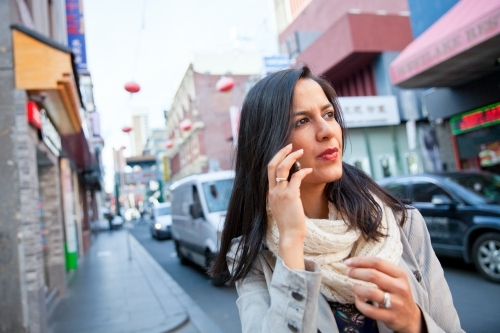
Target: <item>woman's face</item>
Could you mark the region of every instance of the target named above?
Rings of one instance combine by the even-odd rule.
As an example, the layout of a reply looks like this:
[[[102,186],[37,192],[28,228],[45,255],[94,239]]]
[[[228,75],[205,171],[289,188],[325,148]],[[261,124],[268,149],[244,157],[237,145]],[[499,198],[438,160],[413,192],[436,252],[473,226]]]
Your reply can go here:
[[[304,149],[303,155],[299,160],[302,168],[313,168],[312,173],[305,177],[302,183],[307,183],[320,184],[334,181],[339,179],[342,175],[342,130],[335,118],[335,109],[326,96],[319,84],[311,79],[305,78],[299,80],[296,85],[294,90],[292,114],[295,123],[295,127],[290,140],[293,146],[293,151],[300,149]]]

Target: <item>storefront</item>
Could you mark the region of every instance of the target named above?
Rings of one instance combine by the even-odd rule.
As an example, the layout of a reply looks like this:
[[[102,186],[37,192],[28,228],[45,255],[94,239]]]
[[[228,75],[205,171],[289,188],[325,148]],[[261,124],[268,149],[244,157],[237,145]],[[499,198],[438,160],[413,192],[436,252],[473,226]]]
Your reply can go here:
[[[500,102],[454,116],[450,120],[451,130],[456,142],[458,160],[457,161],[461,169],[482,169],[500,174]]]
[[[485,170],[500,173],[498,156],[500,141],[500,57],[500,0],[492,0],[479,3],[473,0],[461,0],[408,46],[391,64],[391,79],[394,84],[407,88],[422,88],[435,87],[424,92],[422,102],[438,138],[443,170],[463,170],[468,169]]]

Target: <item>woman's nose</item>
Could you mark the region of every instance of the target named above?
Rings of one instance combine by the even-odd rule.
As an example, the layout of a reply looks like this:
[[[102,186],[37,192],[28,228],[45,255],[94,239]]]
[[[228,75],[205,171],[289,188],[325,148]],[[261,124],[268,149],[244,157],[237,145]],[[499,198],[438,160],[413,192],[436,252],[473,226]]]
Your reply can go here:
[[[320,118],[322,119],[318,122],[317,135],[317,140],[319,141],[328,140],[334,137],[334,132],[333,128],[330,123],[323,118]]]

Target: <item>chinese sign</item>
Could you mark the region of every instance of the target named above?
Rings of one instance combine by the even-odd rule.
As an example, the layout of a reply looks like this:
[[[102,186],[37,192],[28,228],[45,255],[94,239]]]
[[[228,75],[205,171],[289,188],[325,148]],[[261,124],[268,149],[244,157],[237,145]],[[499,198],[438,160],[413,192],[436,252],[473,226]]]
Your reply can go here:
[[[459,115],[455,116],[450,119],[452,133],[455,135],[461,134],[469,131],[497,124],[500,124],[500,103],[496,103]]]
[[[359,97],[339,97],[338,100],[343,112],[343,117],[347,128],[396,125],[400,124],[400,118],[396,98],[395,96],[361,96]]]
[[[68,45],[75,57],[75,61],[78,71],[86,71],[87,69],[86,49],[85,40],[85,34],[83,12],[83,0],[66,0],[66,19],[67,23]]]

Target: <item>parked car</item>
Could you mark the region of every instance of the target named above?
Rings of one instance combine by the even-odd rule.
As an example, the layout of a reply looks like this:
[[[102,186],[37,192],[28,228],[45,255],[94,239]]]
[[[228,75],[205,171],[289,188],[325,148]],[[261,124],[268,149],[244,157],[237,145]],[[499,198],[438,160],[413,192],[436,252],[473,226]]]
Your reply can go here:
[[[215,255],[219,251],[220,241],[220,235],[222,230],[227,207],[233,184],[234,176],[233,170],[216,172],[189,176],[170,185],[172,209],[172,236],[180,263],[185,264],[190,261],[202,267],[209,269]],[[222,276],[211,280],[213,284],[217,286],[223,285],[226,281],[226,277]]]
[[[166,203],[160,203],[156,205],[152,208],[152,213],[150,227],[151,236],[156,239],[167,239],[171,237],[171,228],[172,222],[171,207],[171,203],[170,202]]]
[[[473,262],[477,270],[490,281],[500,282],[500,176],[485,172],[450,172],[448,173],[410,175],[381,179],[378,183],[392,194],[409,199],[424,217],[431,239],[432,245],[437,255],[460,257],[467,262]]]

